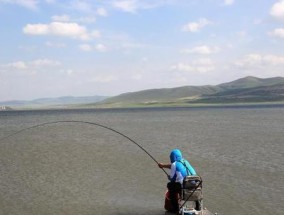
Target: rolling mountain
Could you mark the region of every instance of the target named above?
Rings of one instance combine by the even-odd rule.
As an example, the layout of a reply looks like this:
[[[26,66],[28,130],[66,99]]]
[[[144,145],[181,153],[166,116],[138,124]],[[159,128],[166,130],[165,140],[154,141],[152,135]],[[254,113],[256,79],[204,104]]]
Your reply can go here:
[[[203,87],[195,86],[183,86],[185,87],[171,88],[157,89],[153,89],[135,92],[129,93],[125,93],[118,96],[112,97],[107,99],[102,102],[105,103],[125,102],[129,103],[144,102],[159,101],[168,101],[175,100],[181,98],[195,97],[195,96],[203,94],[211,94],[219,92],[219,88],[218,87],[210,86],[201,86]]]
[[[263,79],[249,76],[234,81],[213,86],[209,85],[203,86],[186,86],[174,88],[152,89],[135,92],[126,93],[112,97],[99,96],[79,97],[70,96],[55,98],[44,98],[27,101],[14,101],[0,102],[0,106],[8,106],[14,109],[20,109],[57,108],[102,108],[125,107],[172,106],[180,106],[204,104],[225,104],[271,102],[284,103],[284,77],[278,77]]]
[[[276,77],[263,79],[255,77],[249,76],[244,78],[243,78],[230,82],[218,85],[220,87],[226,90],[235,89],[242,89],[258,87],[271,86],[284,83],[284,78],[282,77]]]
[[[263,79],[249,76],[234,81],[213,86],[208,85],[206,86],[187,86],[175,88],[154,89],[122,94],[114,97],[109,98],[99,103],[102,106],[113,106],[113,107],[137,105],[174,104],[174,103],[178,104],[182,103],[187,104],[194,103],[192,104],[201,103],[227,103],[250,102],[261,102],[284,101],[284,77],[278,77]]]

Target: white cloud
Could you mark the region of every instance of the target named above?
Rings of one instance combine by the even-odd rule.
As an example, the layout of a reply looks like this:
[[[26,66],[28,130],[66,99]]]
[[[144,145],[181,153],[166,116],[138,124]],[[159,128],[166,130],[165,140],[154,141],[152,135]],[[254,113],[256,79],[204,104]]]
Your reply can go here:
[[[67,47],[66,46],[66,44],[62,43],[48,41],[44,44],[48,47],[59,48]]]
[[[107,50],[106,46],[102,44],[97,44],[95,48],[98,52],[106,52]]]
[[[74,19],[73,17],[71,20],[71,17],[65,14],[63,15],[55,15],[51,17],[52,21],[57,22],[73,22],[86,23],[91,24],[89,23],[94,23],[96,22],[96,18],[93,16],[89,16],[77,18]]]
[[[14,4],[25,7],[29,9],[35,10],[36,8],[37,10],[38,0],[0,0],[0,4],[1,2],[3,3],[10,4]]]
[[[185,49],[181,51],[182,53],[189,54],[196,54],[209,55],[215,53],[217,53],[219,50],[219,48],[215,46],[214,47],[210,47],[205,45],[201,46],[198,46],[191,49]]]
[[[87,51],[86,52],[92,51],[92,46],[88,44],[82,44],[78,47],[83,51]]]
[[[91,37],[96,38],[100,38],[101,36],[101,35],[100,31],[96,30],[93,30],[90,34]]]
[[[270,11],[270,15],[278,19],[283,20],[284,20],[284,0],[281,0],[279,1],[273,5]]]
[[[184,71],[190,72],[194,71],[194,67],[192,65],[184,63],[179,63],[177,64],[172,66],[171,69],[175,70]]]
[[[265,66],[275,66],[284,65],[284,58],[283,56],[271,55],[252,54],[251,54],[249,54],[242,59],[236,62],[235,63],[236,66],[240,68],[246,69],[254,67],[258,67],[262,68]]]
[[[92,16],[88,16],[90,17],[82,17],[74,20],[80,22],[81,23],[85,23],[89,24],[94,23],[96,22],[96,18]]]
[[[70,17],[68,15],[64,14],[65,15],[56,15],[52,16],[52,20],[56,22],[69,22],[70,21]]]
[[[97,44],[96,46],[92,46],[88,44],[82,44],[79,46],[80,50],[88,52],[92,51],[105,52],[107,51],[107,47],[105,45],[101,44]]]
[[[274,31],[269,33],[270,37],[271,36],[282,38],[284,39],[284,28],[276,28],[278,29],[274,29]]]
[[[39,59],[28,63],[29,65],[30,63],[30,66],[39,68],[40,67],[44,67],[48,66],[50,67],[62,65],[61,64],[59,61],[56,61],[48,59]]]
[[[138,8],[137,1],[135,0],[124,0],[122,1],[115,1],[112,3],[113,7],[120,9],[126,12],[130,12],[132,13],[136,12],[137,8]]]
[[[34,71],[36,71],[52,67],[56,67],[61,65],[62,64],[58,61],[48,59],[44,58],[45,59],[39,59],[32,61],[17,61],[13,62],[3,65],[1,65],[1,68],[7,69],[10,71],[22,71],[26,73],[27,74],[33,74],[37,73]]]
[[[89,80],[90,82],[103,83],[109,83],[117,80],[117,77],[113,75],[97,75],[97,76]]]
[[[224,4],[226,5],[230,5],[234,4],[235,0],[224,0]]]
[[[96,11],[96,13],[100,16],[104,16],[104,17],[108,16],[108,14],[105,8],[98,8]]]
[[[121,10],[125,12],[135,13],[139,10],[151,9],[165,5],[171,4],[176,1],[170,0],[130,0],[113,0],[111,5],[115,8]]]
[[[15,61],[17,62],[13,62],[5,65],[3,67],[11,69],[15,69],[20,70],[27,69],[27,64],[23,61]]]
[[[100,36],[98,31],[88,32],[85,26],[80,26],[80,25],[76,23],[55,22],[53,22],[49,24],[28,24],[23,28],[23,32],[26,34],[35,35],[49,35],[67,37],[83,40],[90,40],[96,38]]]
[[[215,69],[215,64],[211,59],[207,58],[202,58],[193,61],[189,63],[179,63],[171,67],[172,70],[176,70],[185,72],[196,73],[207,73]]]
[[[182,30],[187,32],[191,32],[194,33],[198,32],[204,27],[209,24],[211,24],[211,22],[205,18],[202,18],[200,19],[196,22],[191,22],[183,26]]]
[[[284,56],[279,55],[267,54],[260,54],[254,53],[256,54],[250,54],[245,56],[239,60],[235,62],[234,62],[233,66],[236,68],[231,68],[236,71],[237,71],[242,74],[247,76],[248,75],[265,77],[282,76],[283,76]]]

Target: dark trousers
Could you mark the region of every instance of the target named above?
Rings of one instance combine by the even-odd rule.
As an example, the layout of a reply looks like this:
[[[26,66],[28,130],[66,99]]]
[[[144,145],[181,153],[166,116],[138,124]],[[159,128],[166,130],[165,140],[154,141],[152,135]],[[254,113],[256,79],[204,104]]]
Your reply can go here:
[[[173,211],[171,212],[176,212],[180,209],[179,208],[177,196],[177,194],[181,195],[181,184],[176,182],[169,182],[167,185],[167,187],[169,191],[169,196],[171,200]]]

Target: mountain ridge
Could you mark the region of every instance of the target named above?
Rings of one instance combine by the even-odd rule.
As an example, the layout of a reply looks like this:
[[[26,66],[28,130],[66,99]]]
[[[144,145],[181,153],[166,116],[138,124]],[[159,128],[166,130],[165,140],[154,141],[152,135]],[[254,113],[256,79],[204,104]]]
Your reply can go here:
[[[116,108],[131,107],[172,106],[205,105],[216,104],[220,105],[232,103],[232,104],[243,103],[258,103],[269,102],[284,103],[284,77],[260,78],[248,76],[229,82],[223,83],[216,85],[192,86],[184,86],[172,88],[148,89],[140,91],[123,93],[119,95],[111,97],[101,96],[81,96],[83,97],[66,96],[54,98],[41,98],[28,101],[12,101],[0,102],[0,106],[8,106],[14,109],[30,109],[53,108],[57,109],[70,108]]]
[[[111,106],[130,106],[134,104],[147,105],[174,103],[194,104],[199,103],[206,103],[251,102],[261,102],[284,101],[284,77],[260,78],[248,76],[233,81],[216,85],[192,86],[187,86],[172,88],[165,88],[144,90],[136,92],[124,93],[117,96],[111,97],[98,103],[102,105]]]

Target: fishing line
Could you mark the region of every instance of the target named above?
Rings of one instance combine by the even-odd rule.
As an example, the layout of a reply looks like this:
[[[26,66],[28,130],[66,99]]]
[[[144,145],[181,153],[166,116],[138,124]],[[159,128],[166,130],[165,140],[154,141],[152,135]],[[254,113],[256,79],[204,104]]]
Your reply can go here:
[[[26,128],[20,130],[11,134],[0,139],[0,142],[25,131],[31,129],[32,129],[43,126],[52,124],[67,123],[82,123],[91,125],[101,127],[114,132],[122,136],[127,139],[131,142],[137,146],[142,150],[157,164],[158,164],[158,161],[145,149],[139,144],[135,141],[126,135],[114,129],[101,124],[92,122],[75,120],[66,120],[62,121],[56,121],[39,124]],[[168,173],[163,169],[161,168],[162,170],[167,176],[168,178]]]

